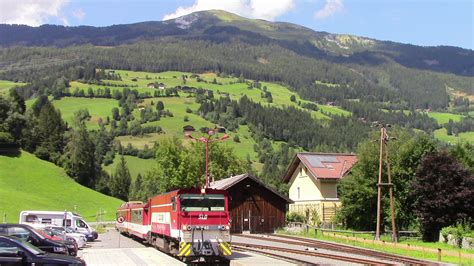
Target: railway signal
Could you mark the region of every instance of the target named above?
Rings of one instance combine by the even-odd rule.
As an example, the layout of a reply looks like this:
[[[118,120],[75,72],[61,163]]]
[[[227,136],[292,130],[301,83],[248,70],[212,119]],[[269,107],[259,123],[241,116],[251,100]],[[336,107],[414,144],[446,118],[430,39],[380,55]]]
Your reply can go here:
[[[229,135],[225,134],[221,137],[216,139],[212,139],[213,136],[215,136],[215,130],[211,129],[207,132],[208,136],[209,137],[203,137],[197,138],[193,137],[190,133],[186,134],[185,137],[198,141],[205,143],[205,184],[204,188],[201,189],[201,194],[205,194],[206,189],[209,188],[209,143],[215,142],[218,141],[223,141],[229,138]]]

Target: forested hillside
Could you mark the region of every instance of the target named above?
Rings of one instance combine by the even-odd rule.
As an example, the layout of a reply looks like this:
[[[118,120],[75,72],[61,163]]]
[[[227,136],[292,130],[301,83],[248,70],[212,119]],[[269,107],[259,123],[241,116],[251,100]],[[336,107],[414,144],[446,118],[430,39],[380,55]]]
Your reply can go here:
[[[233,137],[225,150],[240,169],[256,172],[265,181],[285,191],[279,179],[294,152],[301,150],[327,152],[354,152],[359,144],[370,136],[373,124],[383,122],[412,131],[422,131],[446,142],[473,141],[474,51],[453,47],[424,47],[374,40],[369,38],[318,32],[293,24],[246,19],[223,11],[203,11],[172,20],[100,27],[69,27],[46,25],[37,28],[15,25],[0,25],[0,85],[4,84],[5,99],[0,98],[0,125],[1,141],[19,146],[41,158],[61,166],[78,182],[102,192],[126,199],[126,193],[114,191],[107,185],[116,178],[114,168],[124,167],[126,161],[150,168],[161,166],[153,162],[162,141],[172,138],[183,138],[183,128],[193,127],[198,135],[214,127],[222,128]],[[161,175],[133,167],[133,182],[151,182]],[[190,151],[185,144],[176,143],[187,157]],[[80,159],[89,163],[84,167],[78,167],[75,162]],[[15,87],[7,96],[6,90]],[[161,189],[173,187],[170,183]]]

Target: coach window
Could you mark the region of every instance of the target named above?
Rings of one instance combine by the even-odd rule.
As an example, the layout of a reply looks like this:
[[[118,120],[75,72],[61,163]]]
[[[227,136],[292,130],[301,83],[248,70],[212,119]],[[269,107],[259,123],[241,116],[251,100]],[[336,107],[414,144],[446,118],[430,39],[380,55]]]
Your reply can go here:
[[[171,199],[172,205],[172,211],[176,211],[176,197],[172,197]]]

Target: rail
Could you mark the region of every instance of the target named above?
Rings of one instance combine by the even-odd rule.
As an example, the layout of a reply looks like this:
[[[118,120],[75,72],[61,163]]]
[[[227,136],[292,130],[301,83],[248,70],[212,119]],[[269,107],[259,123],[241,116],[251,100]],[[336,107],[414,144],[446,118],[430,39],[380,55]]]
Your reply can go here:
[[[408,257],[399,255],[382,252],[374,250],[357,247],[342,244],[329,242],[324,241],[293,236],[284,235],[278,234],[273,235],[276,237],[293,240],[300,241],[304,243],[315,245],[317,247],[331,250],[340,251],[374,257],[388,260],[400,262],[412,265],[413,264],[417,265],[424,264],[428,262],[431,264],[436,264],[433,262],[427,261]]]
[[[255,235],[238,235],[242,237],[273,242],[291,245],[305,246],[309,248],[318,248],[340,252],[344,252],[355,255],[359,255],[377,258],[382,260],[399,262],[410,265],[437,264],[433,262],[417,259],[399,255],[391,254],[373,250],[356,247],[351,246],[342,244],[310,239],[300,237],[277,234],[271,235],[263,235],[259,236]]]
[[[232,245],[242,249],[253,250],[268,250],[293,254],[308,256],[323,258],[360,264],[369,265],[380,265],[380,261],[367,259],[355,258],[351,256],[346,256],[331,254],[324,253],[313,251],[310,252],[301,250],[271,246],[264,245],[260,245],[244,243],[239,243],[233,242]],[[294,258],[291,259],[294,260]]]

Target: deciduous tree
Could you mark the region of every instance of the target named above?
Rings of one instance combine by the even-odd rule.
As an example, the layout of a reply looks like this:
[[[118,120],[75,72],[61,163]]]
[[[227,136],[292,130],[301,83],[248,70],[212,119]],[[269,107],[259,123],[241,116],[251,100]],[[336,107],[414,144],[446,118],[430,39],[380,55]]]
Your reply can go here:
[[[417,177],[412,186],[412,194],[415,198],[414,211],[419,217],[422,228],[423,239],[426,241],[437,241],[440,229],[446,226],[452,225],[464,219],[474,219],[474,174],[464,167],[454,158],[446,152],[433,153],[426,156],[417,172]]]

